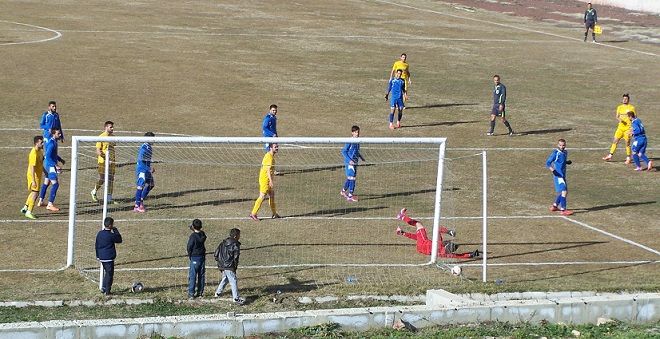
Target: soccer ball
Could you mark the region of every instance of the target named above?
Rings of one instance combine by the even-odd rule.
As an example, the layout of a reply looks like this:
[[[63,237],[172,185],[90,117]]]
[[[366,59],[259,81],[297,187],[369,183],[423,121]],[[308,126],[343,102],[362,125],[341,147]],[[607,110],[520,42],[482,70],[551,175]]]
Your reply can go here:
[[[134,293],[138,293],[142,291],[144,289],[144,285],[140,282],[139,281],[132,284],[131,291]]]
[[[460,266],[456,265],[451,268],[451,273],[456,276],[460,276],[462,272],[462,268]]]

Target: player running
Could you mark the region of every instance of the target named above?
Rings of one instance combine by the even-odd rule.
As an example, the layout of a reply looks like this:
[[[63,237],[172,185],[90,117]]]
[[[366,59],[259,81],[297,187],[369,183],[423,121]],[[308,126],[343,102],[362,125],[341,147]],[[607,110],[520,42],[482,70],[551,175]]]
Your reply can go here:
[[[426,255],[430,255],[432,250],[432,242],[428,237],[425,227],[418,221],[407,216],[407,209],[403,208],[397,215],[397,219],[401,220],[411,226],[416,227],[416,233],[404,232],[401,227],[397,227],[396,232],[397,235],[401,235],[416,241],[416,247],[418,252]],[[445,258],[454,258],[467,259],[481,256],[479,250],[463,253],[454,253],[458,247],[458,245],[450,241],[443,241],[442,234],[446,234],[455,238],[456,233],[455,230],[449,230],[441,225],[438,243],[438,256]]]
[[[39,193],[39,186],[42,180],[43,166],[43,136],[35,136],[33,139],[33,146],[29,154],[27,172],[27,185],[29,193],[25,204],[21,211],[28,219],[38,219],[35,215],[32,214],[36,199]]]
[[[40,127],[43,131],[44,140],[48,140],[51,136],[51,130],[56,129],[60,131],[60,137],[57,139],[61,142],[64,142],[64,136],[61,125],[60,117],[57,111],[57,105],[55,101],[50,101],[48,104],[48,110],[43,113],[40,122]]]
[[[269,198],[269,204],[272,214],[271,219],[280,218],[280,215],[276,212],[275,195],[273,181],[275,161],[275,156],[278,152],[278,144],[274,143],[269,145],[269,151],[264,156],[262,160],[262,164],[259,175],[259,195],[255,202],[252,210],[249,216],[252,220],[259,221],[257,214],[267,194]]]
[[[105,159],[107,154],[109,158],[108,175],[108,191],[106,192],[108,203],[117,204],[117,202],[113,200],[112,196],[114,183],[115,169],[115,142],[104,142],[100,141],[96,143],[97,165],[98,165],[97,170],[99,178],[94,188],[91,192],[91,197],[94,202],[98,202],[97,191],[103,186],[105,179]],[[99,135],[101,137],[108,137],[113,136],[114,128],[114,124],[111,120],[104,123],[104,132]]]
[[[346,179],[345,184],[339,194],[350,202],[357,202],[358,198],[353,194],[355,189],[358,163],[359,159],[366,161],[360,153],[359,151],[360,147],[360,143],[346,143],[341,152],[344,158],[344,160]],[[355,125],[352,128],[352,137],[355,138],[359,137],[360,133],[360,128]]]
[[[623,138],[626,143],[626,156],[625,164],[631,164],[631,149],[629,129],[630,129],[630,120],[627,114],[628,112],[632,112],[636,114],[636,110],[634,106],[630,104],[630,98],[628,93],[622,95],[622,104],[618,105],[616,110],[615,117],[618,122],[617,128],[615,132],[612,144],[610,148],[609,154],[602,158],[603,160],[607,161],[611,160],[617,148],[619,141]]]
[[[154,169],[152,166],[152,158],[153,154],[152,143],[146,142],[141,145],[138,151],[136,166],[136,184],[135,205],[133,210],[136,212],[145,213],[144,201],[150,192],[155,187],[155,183],[153,176]],[[143,136],[148,137],[153,137],[156,135],[152,132],[148,132]]]
[[[400,69],[396,71],[395,78],[391,79],[388,84],[388,89],[385,98],[387,100],[391,93],[390,103],[389,126],[391,130],[401,127],[401,122],[403,111],[405,108],[404,99],[407,94],[406,89],[405,81],[401,77],[403,72]],[[394,114],[398,107],[398,113],[396,126],[393,124]]]
[[[567,142],[563,139],[559,139],[557,147],[549,156],[546,161],[546,167],[553,173],[553,177],[555,189],[558,194],[554,203],[550,208],[550,211],[560,211],[561,215],[568,216],[573,215],[573,211],[567,210],[567,193],[566,170],[566,165],[571,164],[571,162],[568,158],[568,153],[565,148]]]
[[[645,154],[647,146],[647,140],[644,126],[641,120],[636,117],[635,113],[631,111],[627,113],[628,117],[631,122],[631,127],[628,133],[634,137],[634,141],[632,144],[632,157],[634,162],[636,166],[635,171],[642,171],[640,159],[647,163],[647,170],[649,171],[653,169],[653,162]]]
[[[490,115],[490,128],[486,135],[493,136],[497,116],[501,117],[501,121],[508,129],[508,135],[513,137],[514,132],[507,119],[506,118],[506,94],[507,96],[506,86],[500,82],[500,75],[493,75],[493,81],[495,85],[493,92],[493,104]]]
[[[49,135],[51,136],[45,140],[44,147],[44,164],[43,168],[45,172],[46,176],[40,190],[38,206],[43,206],[47,189],[52,183],[52,185],[46,209],[53,212],[59,211],[60,209],[54,205],[55,200],[58,188],[59,188],[58,175],[61,171],[61,169],[58,165],[58,163],[65,164],[65,162],[58,154],[58,149],[57,140],[60,140],[61,136],[61,131],[57,129],[51,129]]]

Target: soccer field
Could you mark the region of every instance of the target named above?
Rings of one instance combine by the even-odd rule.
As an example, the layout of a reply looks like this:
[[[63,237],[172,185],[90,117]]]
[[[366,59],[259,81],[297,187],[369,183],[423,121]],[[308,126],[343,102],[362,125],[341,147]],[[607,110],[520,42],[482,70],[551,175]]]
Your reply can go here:
[[[660,127],[660,47],[632,41],[582,44],[580,23],[571,27],[479,10],[467,11],[438,1],[344,1],[141,2],[119,1],[60,2],[54,6],[38,2],[6,1],[0,20],[0,56],[5,65],[0,86],[3,118],[0,124],[0,154],[5,166],[0,197],[0,300],[82,298],[98,294],[93,275],[71,270],[57,271],[66,264],[69,171],[64,171],[58,196],[59,214],[37,209],[38,221],[26,220],[19,212],[25,198],[25,168],[32,136],[38,134],[38,120],[49,100],[57,100],[67,142],[60,147],[61,156],[69,161],[71,135],[100,135],[105,120],[114,120],[116,136],[136,136],[150,130],[161,136],[260,136],[262,118],[271,103],[278,104],[279,136],[349,137],[351,125],[358,124],[364,137],[447,137],[447,164],[464,161],[445,178],[443,221],[460,232],[456,240],[465,251],[481,246],[480,158],[467,158],[487,149],[489,176],[489,280],[501,279],[505,284],[481,284],[480,261],[467,261],[464,279],[455,278],[435,266],[370,268],[331,266],[327,263],[388,263],[419,264],[427,261],[408,239],[394,235],[396,210],[406,206],[423,217],[431,216],[435,173],[420,177],[416,167],[363,166],[356,193],[367,198],[351,206],[338,196],[343,180],[342,158],[309,157],[323,165],[338,165],[306,173],[283,173],[282,186],[287,188],[277,203],[285,219],[255,223],[246,217],[257,194],[256,175],[223,168],[224,181],[198,176],[171,177],[167,166],[155,172],[158,185],[149,202],[155,208],[140,216],[132,213],[133,167],[121,168],[115,195],[122,205],[110,208],[127,243],[118,246],[116,292],[125,294],[133,280],[145,281],[147,295],[171,298],[185,297],[187,222],[201,217],[209,236],[206,247],[210,252],[232,227],[242,228],[243,250],[239,287],[256,300],[278,289],[305,295],[347,295],[359,293],[412,294],[439,287],[462,291],[525,290],[657,290],[660,285],[660,171],[638,173],[622,163],[626,152],[621,143],[613,162],[603,162],[615,128],[614,113],[623,93],[629,93],[649,136],[649,156],[660,165],[658,138]],[[403,52],[407,53],[413,80],[401,130],[387,129],[388,105],[384,98],[391,64]],[[558,138],[565,138],[573,165],[568,168],[570,217],[562,217],[547,211],[554,198],[551,175],[543,165]],[[508,89],[507,116],[518,136],[508,137],[499,121],[493,138],[485,136],[492,99],[492,74],[500,74]],[[96,206],[86,205],[91,212],[80,225],[82,255],[90,256],[99,215]],[[218,282],[208,257],[207,295]],[[365,151],[368,163],[387,163],[387,155]],[[285,258],[290,267],[263,268],[269,259]],[[281,164],[301,150],[283,146]],[[315,200],[307,195],[329,191],[336,195]],[[377,179],[389,176],[393,184],[383,186]],[[146,272],[130,270],[144,267],[158,269]]]

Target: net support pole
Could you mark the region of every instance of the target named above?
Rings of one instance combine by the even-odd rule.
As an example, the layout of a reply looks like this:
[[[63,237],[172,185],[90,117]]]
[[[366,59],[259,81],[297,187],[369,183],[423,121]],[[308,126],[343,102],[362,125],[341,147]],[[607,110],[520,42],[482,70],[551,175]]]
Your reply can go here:
[[[432,239],[432,244],[431,257],[430,262],[434,264],[437,260],[439,234],[440,228],[441,205],[442,187],[443,177],[444,161],[446,145],[446,141],[441,143],[438,156],[438,165],[436,181],[435,203],[434,212],[433,232]]]
[[[77,158],[79,142],[76,136],[73,136],[72,141],[72,147],[70,165],[71,169],[70,173],[70,186],[68,226],[67,253],[67,262],[66,267],[70,267],[73,266],[75,249],[75,231],[76,209],[76,196],[77,174],[78,158]]]
[[[487,281],[487,232],[488,228],[487,217],[488,216],[487,209],[487,185],[488,181],[487,170],[487,152],[484,150],[482,153],[482,211],[483,214],[482,217],[482,281],[485,282]]]
[[[109,157],[110,151],[108,146],[108,150],[105,152],[104,173],[104,195],[103,202],[102,217],[100,229],[102,230],[104,227],[104,221],[108,214],[107,207],[108,209],[108,204],[109,172],[110,165],[109,161]],[[103,276],[104,272],[103,267],[101,263],[99,263],[100,267],[99,268],[99,290],[102,290]]]

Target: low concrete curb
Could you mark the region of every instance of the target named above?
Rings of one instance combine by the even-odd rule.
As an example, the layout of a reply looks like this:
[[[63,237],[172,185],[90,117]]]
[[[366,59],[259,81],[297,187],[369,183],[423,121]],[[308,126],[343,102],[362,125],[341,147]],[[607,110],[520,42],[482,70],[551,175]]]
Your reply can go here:
[[[569,292],[551,293],[541,292],[513,293],[493,295],[456,295],[443,290],[429,290],[427,294],[426,305],[302,311],[255,314],[242,314],[154,317],[144,318],[93,320],[31,322],[0,324],[0,338],[136,338],[157,333],[165,337],[216,338],[222,336],[245,336],[271,332],[284,332],[292,328],[329,323],[337,323],[347,330],[362,330],[392,326],[397,322],[402,321],[418,328],[444,324],[473,323],[488,321],[504,321],[513,323],[547,321],[553,323],[595,323],[602,317],[632,322],[654,322],[660,320],[660,293],[654,293],[598,295],[592,292]]]

